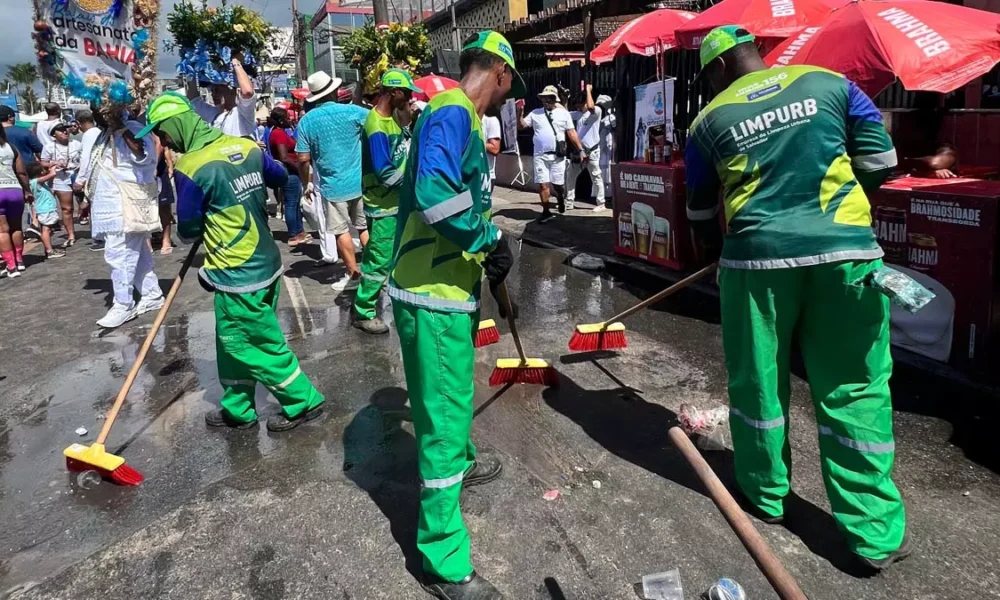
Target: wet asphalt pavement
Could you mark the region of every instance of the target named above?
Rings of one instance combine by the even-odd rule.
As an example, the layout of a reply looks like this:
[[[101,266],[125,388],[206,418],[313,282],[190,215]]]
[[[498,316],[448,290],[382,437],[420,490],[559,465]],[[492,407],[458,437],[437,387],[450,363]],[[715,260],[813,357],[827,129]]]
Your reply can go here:
[[[334,298],[327,285],[340,275],[340,266],[315,269],[309,256],[287,253],[279,318],[304,370],[327,397],[325,417],[287,434],[209,431],[202,418],[222,395],[215,370],[213,300],[193,280],[185,283],[107,444],[148,478],[137,488],[81,485],[65,468],[62,451],[69,443],[91,443],[154,317],[150,313],[108,334],[93,325],[110,303],[110,281],[101,256],[78,245],[62,260],[33,264],[19,281],[0,280],[0,308],[5,326],[0,349],[0,598],[51,599],[234,598],[255,600],[425,598],[413,576],[421,569],[414,543],[418,489],[415,452],[397,336],[369,337],[349,326],[349,298]],[[629,348],[617,353],[569,354],[565,347],[575,322],[593,322],[625,308],[647,293],[636,281],[569,268],[565,252],[525,245],[508,283],[522,310],[521,330],[527,353],[553,362],[561,376],[558,390],[527,386],[489,388],[486,383],[496,358],[516,355],[505,325],[502,341],[477,353],[475,442],[505,460],[504,476],[495,483],[463,492],[463,512],[472,537],[475,566],[512,599],[635,599],[641,575],[679,568],[687,599],[696,597],[721,575],[738,579],[752,599],[776,597],[666,435],[682,402],[708,407],[726,403],[717,300],[690,290],[628,320]],[[904,495],[915,556],[879,577],[860,577],[833,525],[821,483],[813,412],[805,382],[795,380],[791,413],[795,492],[785,526],[756,525],[811,599],[1000,598],[1000,483],[989,399],[916,373],[896,371],[897,483]],[[165,291],[187,248],[155,260]],[[731,451],[705,454],[725,482],[731,481]],[[263,416],[278,411],[275,400],[258,387],[258,406]],[[542,494],[556,488],[560,497],[546,502]],[[489,298],[483,316],[496,313]]]

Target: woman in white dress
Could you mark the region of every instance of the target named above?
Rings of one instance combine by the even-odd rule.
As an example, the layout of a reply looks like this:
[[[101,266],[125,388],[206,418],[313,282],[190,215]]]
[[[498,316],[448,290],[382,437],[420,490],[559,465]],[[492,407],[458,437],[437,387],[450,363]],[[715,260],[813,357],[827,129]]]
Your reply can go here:
[[[70,139],[69,127],[65,124],[59,123],[52,127],[49,132],[53,140],[44,146],[41,155],[42,160],[57,165],[58,169],[56,177],[52,182],[52,190],[58,199],[62,215],[63,225],[67,234],[66,248],[74,245],[76,240],[75,235],[73,215],[73,181],[80,165],[82,146],[80,141]]]
[[[115,328],[143,313],[160,309],[165,301],[153,268],[153,257],[149,241],[151,230],[148,226],[138,227],[126,217],[126,202],[131,207],[139,207],[141,213],[149,217],[142,223],[158,223],[156,172],[157,157],[154,136],[134,137],[143,128],[139,122],[118,119],[118,123],[111,123],[94,145],[90,179],[93,187],[91,215],[93,236],[105,241],[104,257],[111,270],[111,277],[114,290],[114,305],[97,324],[106,328]],[[134,302],[134,290],[140,293],[139,303]]]

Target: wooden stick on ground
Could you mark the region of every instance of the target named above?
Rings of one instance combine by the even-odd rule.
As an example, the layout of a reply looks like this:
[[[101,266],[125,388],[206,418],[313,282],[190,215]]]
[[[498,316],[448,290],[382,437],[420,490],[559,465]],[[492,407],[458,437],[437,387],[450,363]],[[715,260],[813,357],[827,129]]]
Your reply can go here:
[[[790,574],[753,525],[749,519],[681,428],[674,425],[669,431],[670,439],[680,451],[707,489],[710,496],[780,598],[784,600],[807,600],[807,596],[800,589],[794,577]]]

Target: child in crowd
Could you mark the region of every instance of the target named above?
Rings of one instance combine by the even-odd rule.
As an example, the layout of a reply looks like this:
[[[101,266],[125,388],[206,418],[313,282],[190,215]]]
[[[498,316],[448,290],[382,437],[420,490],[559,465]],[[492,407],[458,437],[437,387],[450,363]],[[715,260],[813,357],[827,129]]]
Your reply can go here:
[[[30,180],[30,188],[35,200],[31,206],[33,226],[37,229],[41,226],[41,237],[45,252],[46,259],[64,257],[66,252],[58,249],[54,249],[51,243],[52,227],[60,221],[59,206],[55,196],[46,184],[56,178],[59,174],[58,167],[54,165],[48,168],[44,167],[39,161],[28,164],[26,169]]]

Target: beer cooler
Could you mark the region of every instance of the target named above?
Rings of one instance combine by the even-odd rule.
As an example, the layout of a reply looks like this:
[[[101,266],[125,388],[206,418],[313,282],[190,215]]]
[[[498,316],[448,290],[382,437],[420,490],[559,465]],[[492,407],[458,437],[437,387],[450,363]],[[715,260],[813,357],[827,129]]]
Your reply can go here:
[[[884,261],[906,272],[934,292],[937,297],[925,308],[913,315],[893,306],[891,328],[892,344],[965,370],[986,372],[1000,353],[1000,295],[997,259],[998,251],[997,226],[1000,182],[966,179],[948,181],[907,177],[890,182],[871,196],[874,231],[885,254]]]
[[[686,214],[684,187],[685,174],[683,164],[651,164],[630,161],[611,165],[611,171],[613,189],[614,251],[618,254],[633,257],[675,270],[687,269],[692,261],[691,237]]]

